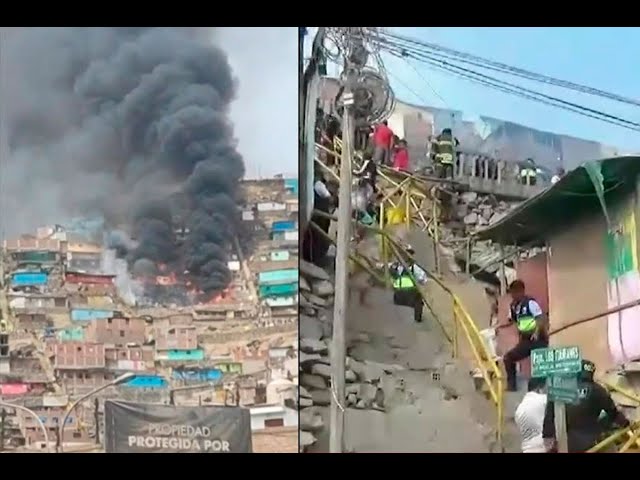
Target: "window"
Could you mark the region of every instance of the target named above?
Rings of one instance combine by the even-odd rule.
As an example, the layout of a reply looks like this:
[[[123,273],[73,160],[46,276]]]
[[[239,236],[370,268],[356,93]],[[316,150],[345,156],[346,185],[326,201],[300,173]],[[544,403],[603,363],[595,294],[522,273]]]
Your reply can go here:
[[[121,330],[119,331],[120,337],[124,337],[125,335],[125,331],[123,330]]]
[[[73,437],[74,439],[78,439],[82,437],[82,436],[81,432],[74,431],[73,433]]]
[[[284,422],[283,418],[273,418],[271,419],[265,419],[264,424],[265,428],[279,427],[283,427],[284,426]]]
[[[125,325],[129,326],[128,325],[130,324],[130,320],[131,319],[127,318],[125,320]]]
[[[112,324],[112,318],[108,318],[107,321],[107,322],[109,325]]]

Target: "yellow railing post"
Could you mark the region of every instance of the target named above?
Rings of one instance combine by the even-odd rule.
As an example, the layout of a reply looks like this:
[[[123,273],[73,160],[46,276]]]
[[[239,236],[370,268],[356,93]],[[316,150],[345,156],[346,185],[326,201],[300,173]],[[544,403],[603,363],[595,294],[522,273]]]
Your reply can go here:
[[[410,178],[409,180],[406,187],[405,194],[406,195],[405,202],[405,222],[407,229],[410,228],[411,224],[410,204],[411,198],[411,189],[412,181]]]
[[[460,321],[459,316],[459,311],[455,299],[456,298],[452,298],[453,310],[453,355],[454,359],[458,359],[458,322]]]
[[[380,235],[381,243],[381,257],[384,267],[384,274],[385,284],[387,287],[390,283],[389,272],[389,256],[387,240],[386,236],[384,235]],[[380,204],[380,211],[379,226],[381,231],[384,232],[385,226],[385,218],[386,212],[384,199]]]

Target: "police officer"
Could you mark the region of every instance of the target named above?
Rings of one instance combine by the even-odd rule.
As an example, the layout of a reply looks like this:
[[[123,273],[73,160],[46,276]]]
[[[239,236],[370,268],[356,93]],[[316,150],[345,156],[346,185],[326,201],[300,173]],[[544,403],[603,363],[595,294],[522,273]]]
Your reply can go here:
[[[576,453],[585,452],[597,444],[612,424],[623,428],[629,425],[629,421],[617,408],[610,395],[606,389],[594,381],[595,364],[588,360],[583,360],[578,384],[579,388],[579,399],[576,405],[566,404],[566,417],[568,448],[568,453]],[[552,402],[547,402],[543,427],[543,438],[553,452],[556,448],[555,416]],[[604,424],[601,416],[604,411]]]
[[[455,148],[459,143],[453,136],[451,129],[446,128],[442,130],[442,133],[435,138],[432,147],[432,151],[434,155],[434,161],[439,178],[453,178],[453,172],[454,160],[456,155]]]
[[[407,266],[410,270],[410,272],[405,269],[401,262],[395,262],[390,265],[390,272],[393,280],[394,298],[394,304],[402,306],[412,307],[414,310],[414,320],[418,323],[422,321],[423,306],[423,300],[417,285],[412,280],[411,273],[420,286],[427,282],[427,276],[425,271],[413,262],[409,261]],[[405,248],[406,252],[412,256],[415,254],[415,250],[409,244]]]
[[[519,338],[518,344],[504,355],[503,360],[507,377],[507,391],[517,391],[516,367],[518,362],[530,356],[531,350],[548,347],[547,325],[546,318],[540,306],[536,300],[526,294],[524,281],[516,280],[510,284],[508,291],[512,299],[509,314],[508,323],[496,327],[500,329],[515,323],[518,330]]]

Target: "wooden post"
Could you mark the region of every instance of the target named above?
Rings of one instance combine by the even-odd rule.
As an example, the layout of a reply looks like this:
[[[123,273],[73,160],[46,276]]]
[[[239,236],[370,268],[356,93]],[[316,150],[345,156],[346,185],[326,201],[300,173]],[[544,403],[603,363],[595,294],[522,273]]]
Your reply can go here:
[[[504,245],[499,245],[499,251],[501,259],[502,259],[500,263],[499,269],[500,291],[501,295],[504,295],[506,293],[507,287],[504,255],[505,255],[504,250]]]
[[[344,109],[342,137],[343,139],[340,177],[339,205],[337,228],[334,315],[331,360],[332,373],[331,380],[330,440],[330,453],[342,453],[343,447],[345,384],[346,342],[345,338],[346,322],[346,310],[348,298],[348,271],[351,230],[351,174],[353,123],[353,119],[351,110],[354,100],[351,90],[351,83],[348,78],[343,97]]]
[[[566,419],[566,408],[564,403],[559,402],[555,401],[554,404],[555,428],[557,445],[558,449],[558,453],[568,453],[568,443]]]
[[[410,179],[406,186],[405,195],[405,224],[408,230],[409,227],[410,229],[411,223],[411,215],[410,204],[411,196],[410,198],[411,192],[411,181]]]
[[[465,270],[465,271],[468,276],[470,273],[471,255],[472,247],[471,236],[467,237],[466,248]]]

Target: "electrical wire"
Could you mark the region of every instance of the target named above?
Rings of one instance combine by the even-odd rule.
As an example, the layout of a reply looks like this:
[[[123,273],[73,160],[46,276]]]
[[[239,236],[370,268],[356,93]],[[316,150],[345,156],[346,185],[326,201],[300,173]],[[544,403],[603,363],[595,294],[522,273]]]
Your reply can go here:
[[[620,95],[584,85],[533,72],[481,57],[432,43],[418,40],[391,32],[377,32],[377,38],[386,40],[394,43],[398,46],[420,51],[420,52],[473,65],[478,67],[501,72],[506,74],[579,92],[608,99],[617,102],[636,106],[640,106],[640,100]]]
[[[384,42],[383,47],[388,53],[399,58],[411,58],[446,72],[453,73],[458,76],[501,91],[566,110],[582,115],[636,131],[640,131],[640,123],[634,122],[587,107],[555,97],[537,92],[463,67],[423,54],[409,52],[405,49],[396,45]]]

